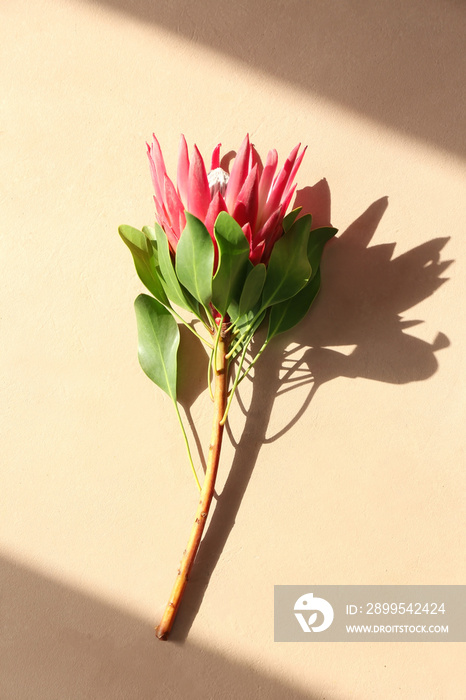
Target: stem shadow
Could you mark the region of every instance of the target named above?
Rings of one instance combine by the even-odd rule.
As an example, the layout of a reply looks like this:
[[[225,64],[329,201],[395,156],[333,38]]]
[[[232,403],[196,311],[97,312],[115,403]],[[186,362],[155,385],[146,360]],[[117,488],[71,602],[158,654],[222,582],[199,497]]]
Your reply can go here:
[[[449,339],[440,332],[431,344],[404,332],[422,320],[404,320],[401,314],[433,294],[447,279],[440,277],[452,261],[441,261],[441,252],[449,238],[436,238],[394,258],[395,244],[369,245],[388,204],[386,197],[376,201],[340,236],[328,243],[322,261],[323,288],[310,313],[296,328],[278,337],[254,368],[250,404],[247,409],[240,403],[240,409],[248,415],[245,426],[236,447],[230,471],[198,553],[182,607],[171,634],[172,641],[183,643],[200,608],[206,589],[232,530],[262,446],[278,439],[298,422],[307,409],[320,386],[338,377],[358,377],[396,384],[426,380],[437,371],[438,363],[435,353],[449,346]],[[275,400],[281,394],[304,384],[311,385],[306,398],[291,420],[272,437],[267,432]],[[355,345],[349,356],[334,347]],[[321,190],[308,188],[307,195],[313,197]],[[298,351],[298,360],[292,357]]]

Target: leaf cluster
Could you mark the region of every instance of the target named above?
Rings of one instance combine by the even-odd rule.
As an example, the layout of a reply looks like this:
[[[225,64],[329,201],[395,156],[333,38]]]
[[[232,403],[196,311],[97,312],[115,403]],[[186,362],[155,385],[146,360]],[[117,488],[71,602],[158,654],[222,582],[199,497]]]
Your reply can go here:
[[[171,397],[179,416],[176,400],[177,356],[180,339],[178,321],[184,323],[196,336],[210,346],[211,364],[215,361],[216,346],[221,332],[226,332],[230,340],[229,358],[240,357],[227,409],[237,385],[246,375],[272,338],[296,325],[307,313],[320,288],[320,260],[326,242],[336,233],[336,229],[328,227],[311,230],[312,218],[309,214],[299,217],[300,209],[296,209],[283,219],[283,235],[274,245],[268,265],[261,263],[254,266],[249,259],[249,242],[238,223],[226,211],[219,214],[214,226],[215,245],[203,222],[186,211],[186,225],[181,235],[175,255],[171,251],[166,234],[160,225],[138,229],[125,225],[119,226],[119,233],[131,252],[137,273],[151,295],[141,294],[136,298],[135,307],[138,331],[138,351],[141,367],[150,379]],[[254,335],[266,318],[269,323],[265,342],[247,369],[243,370],[247,350]],[[208,332],[206,339],[179,314],[177,308],[192,314]]]

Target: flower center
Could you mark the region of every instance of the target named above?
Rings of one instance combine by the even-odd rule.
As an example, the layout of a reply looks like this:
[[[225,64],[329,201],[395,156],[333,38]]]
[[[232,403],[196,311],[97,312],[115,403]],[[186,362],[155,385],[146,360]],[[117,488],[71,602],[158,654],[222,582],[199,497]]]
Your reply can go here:
[[[211,199],[218,191],[223,196],[225,192],[229,178],[229,174],[221,168],[219,167],[209,172],[208,177],[208,182],[210,189]]]

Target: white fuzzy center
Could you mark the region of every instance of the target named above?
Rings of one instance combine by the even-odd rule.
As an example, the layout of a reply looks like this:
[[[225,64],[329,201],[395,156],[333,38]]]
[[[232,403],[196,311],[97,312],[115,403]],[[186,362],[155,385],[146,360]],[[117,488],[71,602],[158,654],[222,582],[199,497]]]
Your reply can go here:
[[[220,167],[209,172],[208,177],[208,183],[210,188],[211,198],[219,191],[223,196],[225,192],[229,178],[229,174]]]

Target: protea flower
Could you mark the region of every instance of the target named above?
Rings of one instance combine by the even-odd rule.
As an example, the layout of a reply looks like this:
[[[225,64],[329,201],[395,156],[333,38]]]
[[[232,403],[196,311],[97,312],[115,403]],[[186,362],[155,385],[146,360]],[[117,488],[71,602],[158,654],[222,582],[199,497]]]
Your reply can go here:
[[[301,206],[286,214],[296,188],[294,181],[305,152],[297,144],[277,173],[277,150],[269,151],[264,166],[247,134],[228,173],[226,159],[220,160],[220,143],[213,149],[209,174],[196,145],[190,159],[185,138],[181,136],[176,184],[168,177],[160,145],[155,136],[152,145],[147,145],[154,190],[157,224],[153,227],[144,226],[142,230],[126,225],[119,226],[119,233],[131,252],[137,273],[150,294],[140,294],[135,302],[138,331],[138,354],[142,369],[172,400],[183,434],[190,462],[200,493],[189,539],[178,569],[172,591],[156,633],[161,640],[168,637],[181,602],[202,538],[214,493],[224,427],[237,386],[245,378],[275,336],[291,329],[306,315],[320,288],[320,260],[325,245],[337,232],[331,227],[312,228],[312,215],[306,212],[300,217]],[[212,431],[205,462],[206,467],[202,487],[198,478],[178,406],[178,355],[186,350],[186,343],[180,344],[180,323],[208,348],[208,385],[214,407]],[[264,323],[268,327],[261,346],[250,347],[256,332]],[[184,318],[186,312],[191,314],[195,323]]]
[[[167,174],[161,148],[154,134],[152,145],[146,144],[153,183],[157,220],[165,231],[172,250],[176,252],[177,244],[186,223],[185,210],[204,222],[216,245],[213,234],[214,224],[219,213],[223,211],[228,212],[240,225],[250,245],[250,259],[253,264],[267,263],[275,243],[282,234],[282,223],[296,187],[294,180],[306,149],[299,154],[300,144],[295,147],[276,176],[278,157],[276,149],[270,149],[264,166],[254,147],[246,136],[234,160],[230,175],[220,165],[220,143],[216,146],[212,154],[211,168],[208,174],[202,157],[196,145],[190,160],[185,136],[181,136],[179,151],[176,187]]]

